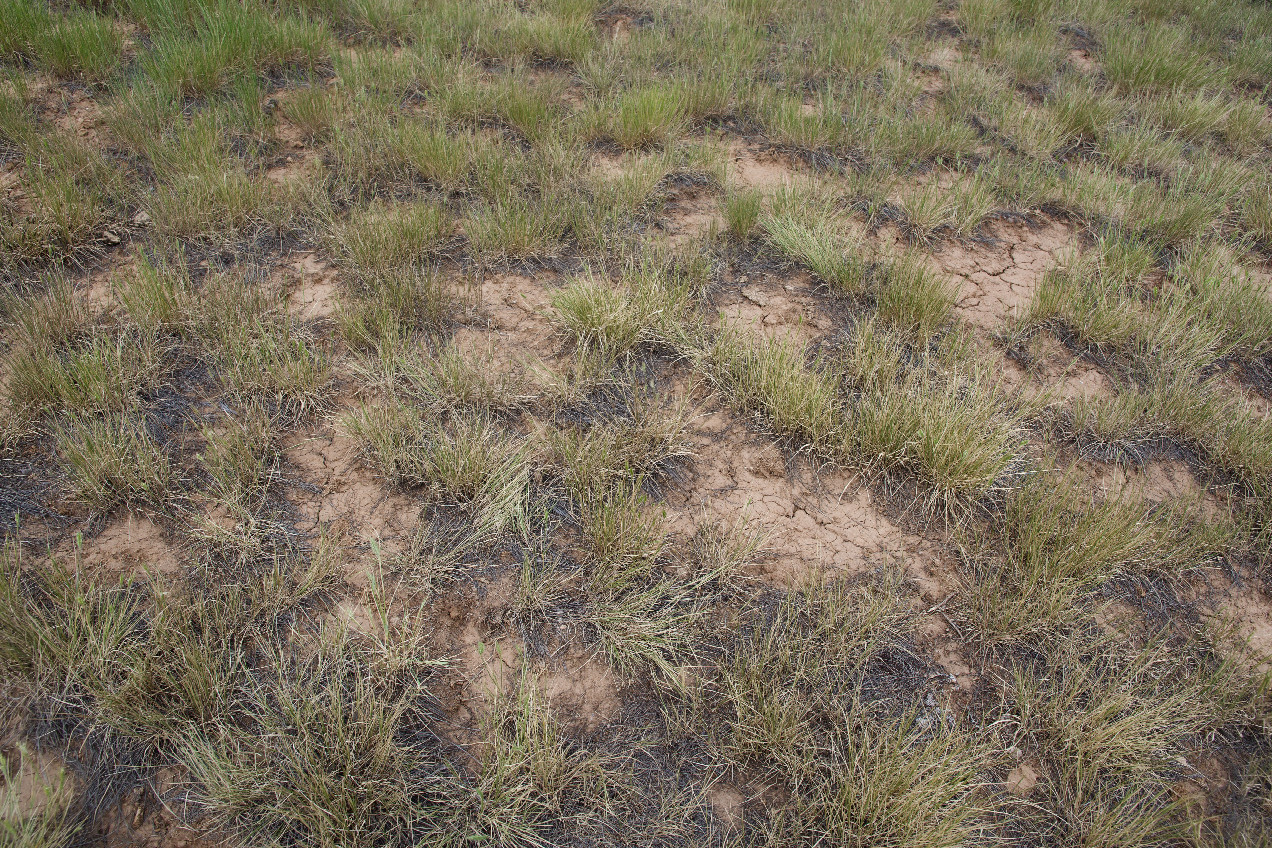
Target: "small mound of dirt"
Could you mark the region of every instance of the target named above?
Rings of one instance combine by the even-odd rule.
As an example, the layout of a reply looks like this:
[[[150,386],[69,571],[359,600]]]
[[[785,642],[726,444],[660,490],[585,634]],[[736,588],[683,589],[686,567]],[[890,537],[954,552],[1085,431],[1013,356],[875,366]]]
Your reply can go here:
[[[774,153],[759,151],[739,143],[735,143],[730,147],[727,171],[727,183],[746,189],[774,190],[796,182],[801,178],[800,173],[794,169],[786,158]]]
[[[65,562],[73,561],[77,557],[81,566],[93,572],[101,579],[116,579],[122,575],[139,576],[146,572],[169,577],[180,572],[182,563],[178,550],[170,543],[167,532],[146,516],[130,515],[110,522],[97,534],[83,539],[82,547],[77,551],[74,540],[67,540],[55,550],[56,557]]]
[[[742,278],[743,285],[740,290],[721,293],[716,299],[720,315],[730,326],[749,333],[756,337],[786,337],[807,345],[832,327],[832,322],[819,312],[815,298],[808,293],[810,287],[808,275],[802,274],[778,280],[766,275],[753,280]]]

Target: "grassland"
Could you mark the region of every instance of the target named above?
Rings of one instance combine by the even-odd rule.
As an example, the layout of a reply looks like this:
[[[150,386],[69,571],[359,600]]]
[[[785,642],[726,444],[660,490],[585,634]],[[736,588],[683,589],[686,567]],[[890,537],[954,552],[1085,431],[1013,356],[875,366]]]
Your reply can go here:
[[[101,0],[91,3],[0,0],[0,843],[24,846],[751,846],[1268,846],[1272,839],[1272,7],[1244,0],[703,0]]]

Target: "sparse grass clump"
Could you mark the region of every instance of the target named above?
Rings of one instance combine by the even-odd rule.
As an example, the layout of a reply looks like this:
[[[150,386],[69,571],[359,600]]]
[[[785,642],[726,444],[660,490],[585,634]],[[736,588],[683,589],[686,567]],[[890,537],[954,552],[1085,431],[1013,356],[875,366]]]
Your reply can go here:
[[[434,501],[469,510],[478,526],[495,531],[505,530],[523,520],[528,494],[529,471],[524,447],[500,430],[496,423],[479,416],[461,416],[446,424],[427,421],[414,409],[396,402],[385,406],[364,406],[344,419],[349,433],[361,443],[373,468],[398,485],[427,487]]]
[[[931,241],[943,236],[967,238],[975,234],[983,221],[993,209],[993,197],[988,184],[975,174],[964,179],[956,175],[953,184],[947,187],[933,182],[908,196],[903,203],[907,229],[913,239],[920,242]]]
[[[588,429],[565,428],[550,434],[546,445],[550,463],[557,468],[565,492],[577,503],[589,508],[595,499],[604,497],[630,482],[655,481],[678,461],[690,457],[692,452],[687,430],[692,414],[685,403],[668,409],[656,406],[650,399],[638,397],[633,400],[630,416],[595,423]]]
[[[383,365],[390,366],[395,362],[393,355],[401,353],[404,344],[416,335],[440,332],[453,317],[457,301],[451,288],[434,268],[415,269],[409,267],[382,271],[365,277],[352,285],[351,297],[340,305],[336,318],[342,338],[354,349],[377,351]]]
[[[326,406],[331,382],[330,360],[325,345],[286,313],[285,305],[258,290],[248,287],[243,280],[231,276],[206,283],[198,305],[199,317],[194,332],[202,344],[222,386],[236,404],[263,403],[276,412],[290,418],[300,418]]]
[[[191,320],[190,311],[193,293],[188,271],[178,259],[153,259],[140,251],[136,257],[137,264],[133,273],[127,276],[116,287],[115,294],[130,320],[144,332],[155,333],[183,333],[188,329]]]
[[[790,595],[748,627],[720,669],[714,695],[706,697],[724,724],[722,756],[733,766],[758,769],[766,779],[792,793],[794,814],[775,811],[765,827],[768,838],[796,845],[826,835],[838,841],[908,845],[961,845],[977,827],[974,801],[988,752],[983,742],[954,725],[934,722],[915,694],[904,689],[904,644],[914,625],[883,580],[880,586],[821,585]],[[875,677],[887,664],[899,662],[884,677]]]
[[[565,234],[568,222],[554,198],[528,199],[521,195],[506,194],[492,199],[489,203],[478,207],[464,224],[464,230],[475,253],[493,259],[524,259],[536,256],[552,256],[560,250],[560,238]]]
[[[1074,473],[1043,469],[1007,495],[1001,530],[1005,535],[999,547],[968,538],[974,575],[966,612],[970,621],[988,640],[1034,639],[1082,619],[1085,604],[1100,603],[1094,592],[1113,577],[1128,573],[1163,573],[1168,575],[1207,566],[1224,544],[1224,528],[1189,524],[1173,527],[1169,517],[1154,517],[1148,505],[1131,496],[1112,496],[1092,503],[1081,491]]]
[[[65,468],[72,497],[98,513],[105,514],[120,506],[144,506],[157,509],[164,507],[173,483],[173,474],[168,456],[147,429],[144,422],[127,416],[113,416],[105,418],[85,417],[73,418],[55,428],[57,451]]]
[[[78,412],[117,412],[135,408],[139,403],[141,394],[156,387],[165,372],[161,341],[146,333],[122,333],[114,335],[97,330],[83,343],[59,349],[41,343],[22,348],[14,357],[7,387],[11,403],[18,408],[38,413]]]
[[[950,284],[925,267],[917,257],[908,257],[886,265],[882,271],[883,280],[876,293],[879,318],[916,337],[920,344],[925,344],[947,320],[953,305],[955,294]]]
[[[1022,438],[1018,419],[1000,406],[994,385],[979,378],[951,379],[941,384],[929,384],[913,374],[898,387],[878,388],[863,393],[856,403],[844,449],[868,467],[885,471],[901,470],[918,477],[929,490],[933,503],[949,507],[970,503],[999,487],[1020,452]]]
[[[861,291],[865,281],[865,264],[860,255],[860,246],[836,227],[835,218],[810,220],[803,215],[788,213],[763,216],[760,223],[767,237],[782,253],[806,267],[835,293],[851,296]]]
[[[552,300],[563,328],[572,338],[583,356],[596,355],[603,363],[612,363],[642,346],[653,349],[676,350],[685,335],[684,323],[692,321],[694,294],[691,281],[685,277],[651,265],[628,269],[617,288],[594,276],[582,277],[554,294]]]
[[[331,239],[333,250],[342,261],[359,274],[372,275],[426,262],[433,256],[448,233],[450,223],[443,209],[429,204],[415,204],[396,208],[373,207],[357,210],[345,222],[334,225]]]
[[[617,96],[616,100],[596,112],[596,134],[612,141],[625,150],[664,145],[678,136],[685,127],[687,118],[683,93],[679,86],[663,85],[629,90]]]
[[[1045,648],[1040,668],[1016,668],[1010,699],[1025,743],[1040,764],[1046,779],[1037,814],[1025,816],[1031,831],[1063,834],[1068,839],[1098,838],[1124,844],[1147,844],[1169,836],[1177,826],[1178,807],[1164,787],[1174,780],[1194,735],[1238,719],[1249,709],[1251,693],[1232,664],[1207,655],[1200,646],[1184,646],[1183,656],[1161,645],[1138,648],[1107,637],[1091,639],[1075,635]]]
[[[1102,65],[1111,82],[1128,90],[1162,90],[1179,89],[1190,91],[1226,84],[1226,72],[1194,44],[1186,27],[1152,22],[1144,27],[1117,27],[1110,30],[1103,48]]]
[[[122,57],[123,37],[115,22],[91,9],[77,10],[58,16],[39,31],[30,47],[36,61],[54,75],[66,79],[80,77],[91,83],[102,83],[119,69]]]
[[[757,228],[762,208],[762,194],[752,190],[731,190],[725,195],[723,208],[728,232],[739,239],[746,240],[752,237]]]
[[[698,354],[699,366],[713,384],[741,411],[759,413],[777,435],[823,451],[835,450],[842,437],[844,415],[834,380],[827,374],[815,368],[806,368],[804,352],[796,343],[783,339],[754,342],[740,331],[722,326],[715,338]]]
[[[235,515],[243,518],[255,516],[262,506],[268,490],[279,474],[279,452],[272,438],[268,419],[259,410],[247,410],[241,420],[229,420],[219,431],[209,428],[204,431],[205,446],[199,455],[210,482],[208,493]]]
[[[312,68],[328,54],[329,32],[322,22],[302,16],[273,14],[263,3],[213,2],[192,7],[162,4],[148,5],[142,21],[154,38],[153,46],[144,56],[141,64],[146,76],[162,87],[188,96],[207,97],[249,74],[296,68]]]

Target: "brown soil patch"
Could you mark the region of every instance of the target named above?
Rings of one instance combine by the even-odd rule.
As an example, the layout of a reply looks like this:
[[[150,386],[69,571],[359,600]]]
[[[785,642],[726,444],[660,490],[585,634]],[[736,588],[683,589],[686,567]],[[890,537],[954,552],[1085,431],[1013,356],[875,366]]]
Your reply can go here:
[[[716,301],[721,317],[731,326],[745,331],[757,337],[777,338],[784,337],[807,344],[832,327],[832,322],[818,311],[815,299],[809,292],[811,282],[807,274],[802,274],[794,277],[777,278],[766,275],[753,279],[746,277],[738,278],[744,284],[740,290],[722,293]]]
[[[481,580],[475,592],[466,592],[438,600],[433,625],[434,649],[439,656],[448,656],[452,660],[451,691],[439,693],[458,742],[471,741],[468,733],[480,725],[497,699],[511,694],[522,681],[533,686],[546,701],[556,719],[571,731],[588,733],[617,717],[621,704],[619,679],[602,659],[589,653],[578,640],[572,640],[548,657],[528,657],[526,646],[506,619],[515,593],[516,572],[508,571],[495,578]]]
[[[78,286],[83,293],[83,298],[91,313],[99,315],[108,313],[119,305],[115,290],[116,285],[123,284],[136,270],[136,256],[130,251],[117,251],[110,258],[110,264],[93,272]]]
[[[21,178],[23,170],[19,163],[15,161],[0,165],[0,194],[6,194],[12,191],[16,191],[21,184]]]
[[[287,299],[289,311],[300,320],[309,321],[327,318],[335,314],[339,300],[339,282],[337,269],[313,252],[301,255],[288,266],[292,278],[284,283],[289,289]]]
[[[800,179],[800,175],[782,155],[771,152],[757,150],[736,142],[729,149],[729,159],[726,172],[728,184],[744,188],[771,191],[793,183]]]
[[[100,133],[103,127],[101,109],[99,105],[87,92],[80,90],[71,91],[63,90],[60,97],[51,105],[49,118],[63,133],[83,139],[95,145],[100,141]]]
[[[1107,498],[1128,497],[1142,498],[1152,502],[1161,502],[1181,500],[1202,500],[1207,494],[1186,463],[1173,459],[1151,460],[1142,466],[1134,467],[1083,460],[1079,463],[1087,472],[1097,494]],[[1218,508],[1218,501],[1212,501],[1211,508]]]
[[[1242,649],[1254,667],[1262,671],[1272,668],[1272,600],[1255,586],[1246,585],[1239,588],[1234,588],[1219,608],[1219,616],[1233,625],[1236,637],[1244,643]]]
[[[767,534],[767,555],[754,565],[752,576],[774,586],[794,587],[824,572],[840,578],[862,574],[895,558],[915,559],[910,568],[921,568],[928,547],[921,539],[901,530],[875,505],[871,492],[845,472],[826,470],[817,473],[801,460],[788,469],[786,460],[774,444],[754,434],[731,412],[714,412],[695,422],[690,431],[697,457],[685,483],[667,492],[668,528],[689,537],[702,521],[721,522],[728,527],[743,519]]]
[[[299,478],[316,489],[293,487],[290,498],[300,514],[296,529],[305,533],[314,532],[324,525],[345,521],[356,534],[365,538],[396,537],[414,526],[420,507],[410,496],[391,491],[364,465],[358,445],[354,440],[326,428],[307,436],[293,436],[283,441],[283,454],[288,463],[297,468]]]
[[[1022,762],[1014,767],[1008,775],[1005,781],[1005,787],[1010,793],[1019,797],[1026,797],[1031,794],[1040,777],[1040,766],[1035,762]]]
[[[558,349],[561,341],[552,320],[553,314],[548,286],[539,278],[513,273],[499,273],[484,277],[479,288],[480,296],[477,312],[491,332],[483,332],[476,327],[459,330],[455,338],[462,348],[488,351],[494,359],[510,370],[516,369],[533,359],[550,359]]]
[[[536,387],[528,374],[543,361],[504,338],[499,333],[472,327],[459,327],[451,338],[450,347],[470,365],[477,369],[487,381],[511,392],[499,398],[500,403],[510,406],[516,406],[537,398]]]
[[[593,154],[592,165],[597,174],[609,180],[619,179],[627,173],[627,165],[631,160],[628,156],[611,154],[603,151],[598,151]]]
[[[1090,54],[1087,50],[1081,49],[1070,49],[1067,54],[1067,63],[1083,74],[1090,74],[1099,70],[1099,64]]]
[[[715,816],[729,829],[737,828],[742,824],[744,809],[747,798],[737,787],[729,784],[717,784],[706,790],[706,797]]]
[[[600,658],[580,656],[551,661],[535,673],[536,684],[543,693],[557,718],[568,726],[590,733],[616,717],[620,709],[619,682],[613,671]]]
[[[275,185],[283,185],[303,182],[311,177],[315,165],[319,161],[317,157],[296,153],[290,153],[285,156],[283,162],[265,170],[264,175],[266,179]]]
[[[501,333],[531,336],[541,338],[550,326],[549,317],[552,313],[548,288],[542,281],[535,277],[513,273],[497,273],[483,278],[480,287],[480,298],[479,309],[488,320],[492,328]]]
[[[922,654],[940,666],[945,676],[937,676],[931,680],[934,689],[952,686],[957,694],[971,693],[981,679],[973,670],[963,645],[963,634],[956,630],[946,609],[957,597],[959,585],[953,564],[939,563],[944,568],[931,568],[927,579],[918,580],[921,600],[926,606],[920,610],[922,614],[917,626],[917,646]]]
[[[43,751],[37,753],[29,749],[24,749],[19,752],[5,757],[8,769],[13,776],[12,782],[0,789],[16,802],[16,814],[20,819],[47,813],[52,814],[70,804],[75,794],[75,780],[62,758]]]
[[[1027,308],[1043,276],[1048,270],[1071,261],[1077,251],[1077,237],[1071,227],[1053,221],[1036,230],[1018,223],[1000,222],[990,226],[995,243],[966,245],[950,244],[934,257],[937,266],[945,273],[959,278],[959,292],[955,310],[971,323],[986,327],[996,326]]]
[[[149,518],[139,515],[129,515],[110,522],[97,534],[83,539],[82,545],[77,552],[74,540],[66,540],[54,551],[57,558],[65,563],[77,560],[80,565],[100,579],[107,580],[123,575],[139,576],[146,572],[169,577],[180,572],[182,565],[180,553],[170,540],[169,534]]]
[[[174,798],[184,798],[189,777],[182,769],[164,768],[152,777],[146,786],[138,786],[120,801],[116,807],[106,812],[99,821],[98,832],[107,848],[211,848],[219,842],[183,825],[167,801]]]
[[[666,240],[670,245],[680,247],[692,241],[704,239],[723,228],[724,222],[717,199],[707,193],[696,190],[692,190],[669,197],[664,210],[665,214],[658,226],[667,236]]]
[[[1028,352],[1032,360],[1027,371],[1011,361],[1004,369],[1012,373],[1007,382],[1014,385],[1020,385],[1024,391],[1034,396],[1046,392],[1048,401],[1056,403],[1081,399],[1112,398],[1117,394],[1117,385],[1100,367],[1069,350],[1049,333],[1043,332],[1030,339]]]
[[[1091,363],[1081,359],[1076,359],[1058,377],[1058,382],[1053,385],[1059,398],[1071,400],[1082,398],[1110,398],[1116,395],[1117,390],[1111,379],[1099,368]]]
[[[1272,400],[1262,395],[1230,373],[1225,373],[1215,381],[1218,385],[1227,392],[1242,399],[1246,408],[1257,416],[1264,418],[1272,418]]]

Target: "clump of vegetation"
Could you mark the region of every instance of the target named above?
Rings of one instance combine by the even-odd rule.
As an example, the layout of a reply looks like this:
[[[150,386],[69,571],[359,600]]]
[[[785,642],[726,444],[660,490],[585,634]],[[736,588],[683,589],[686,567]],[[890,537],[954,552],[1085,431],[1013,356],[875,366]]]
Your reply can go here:
[[[94,3],[0,0],[0,842],[43,847],[184,835],[231,845],[888,845],[1228,846],[1264,844],[1272,832],[1265,595],[1272,594],[1272,192],[1272,10],[1258,2],[734,0],[617,5],[590,0],[123,0]]]

